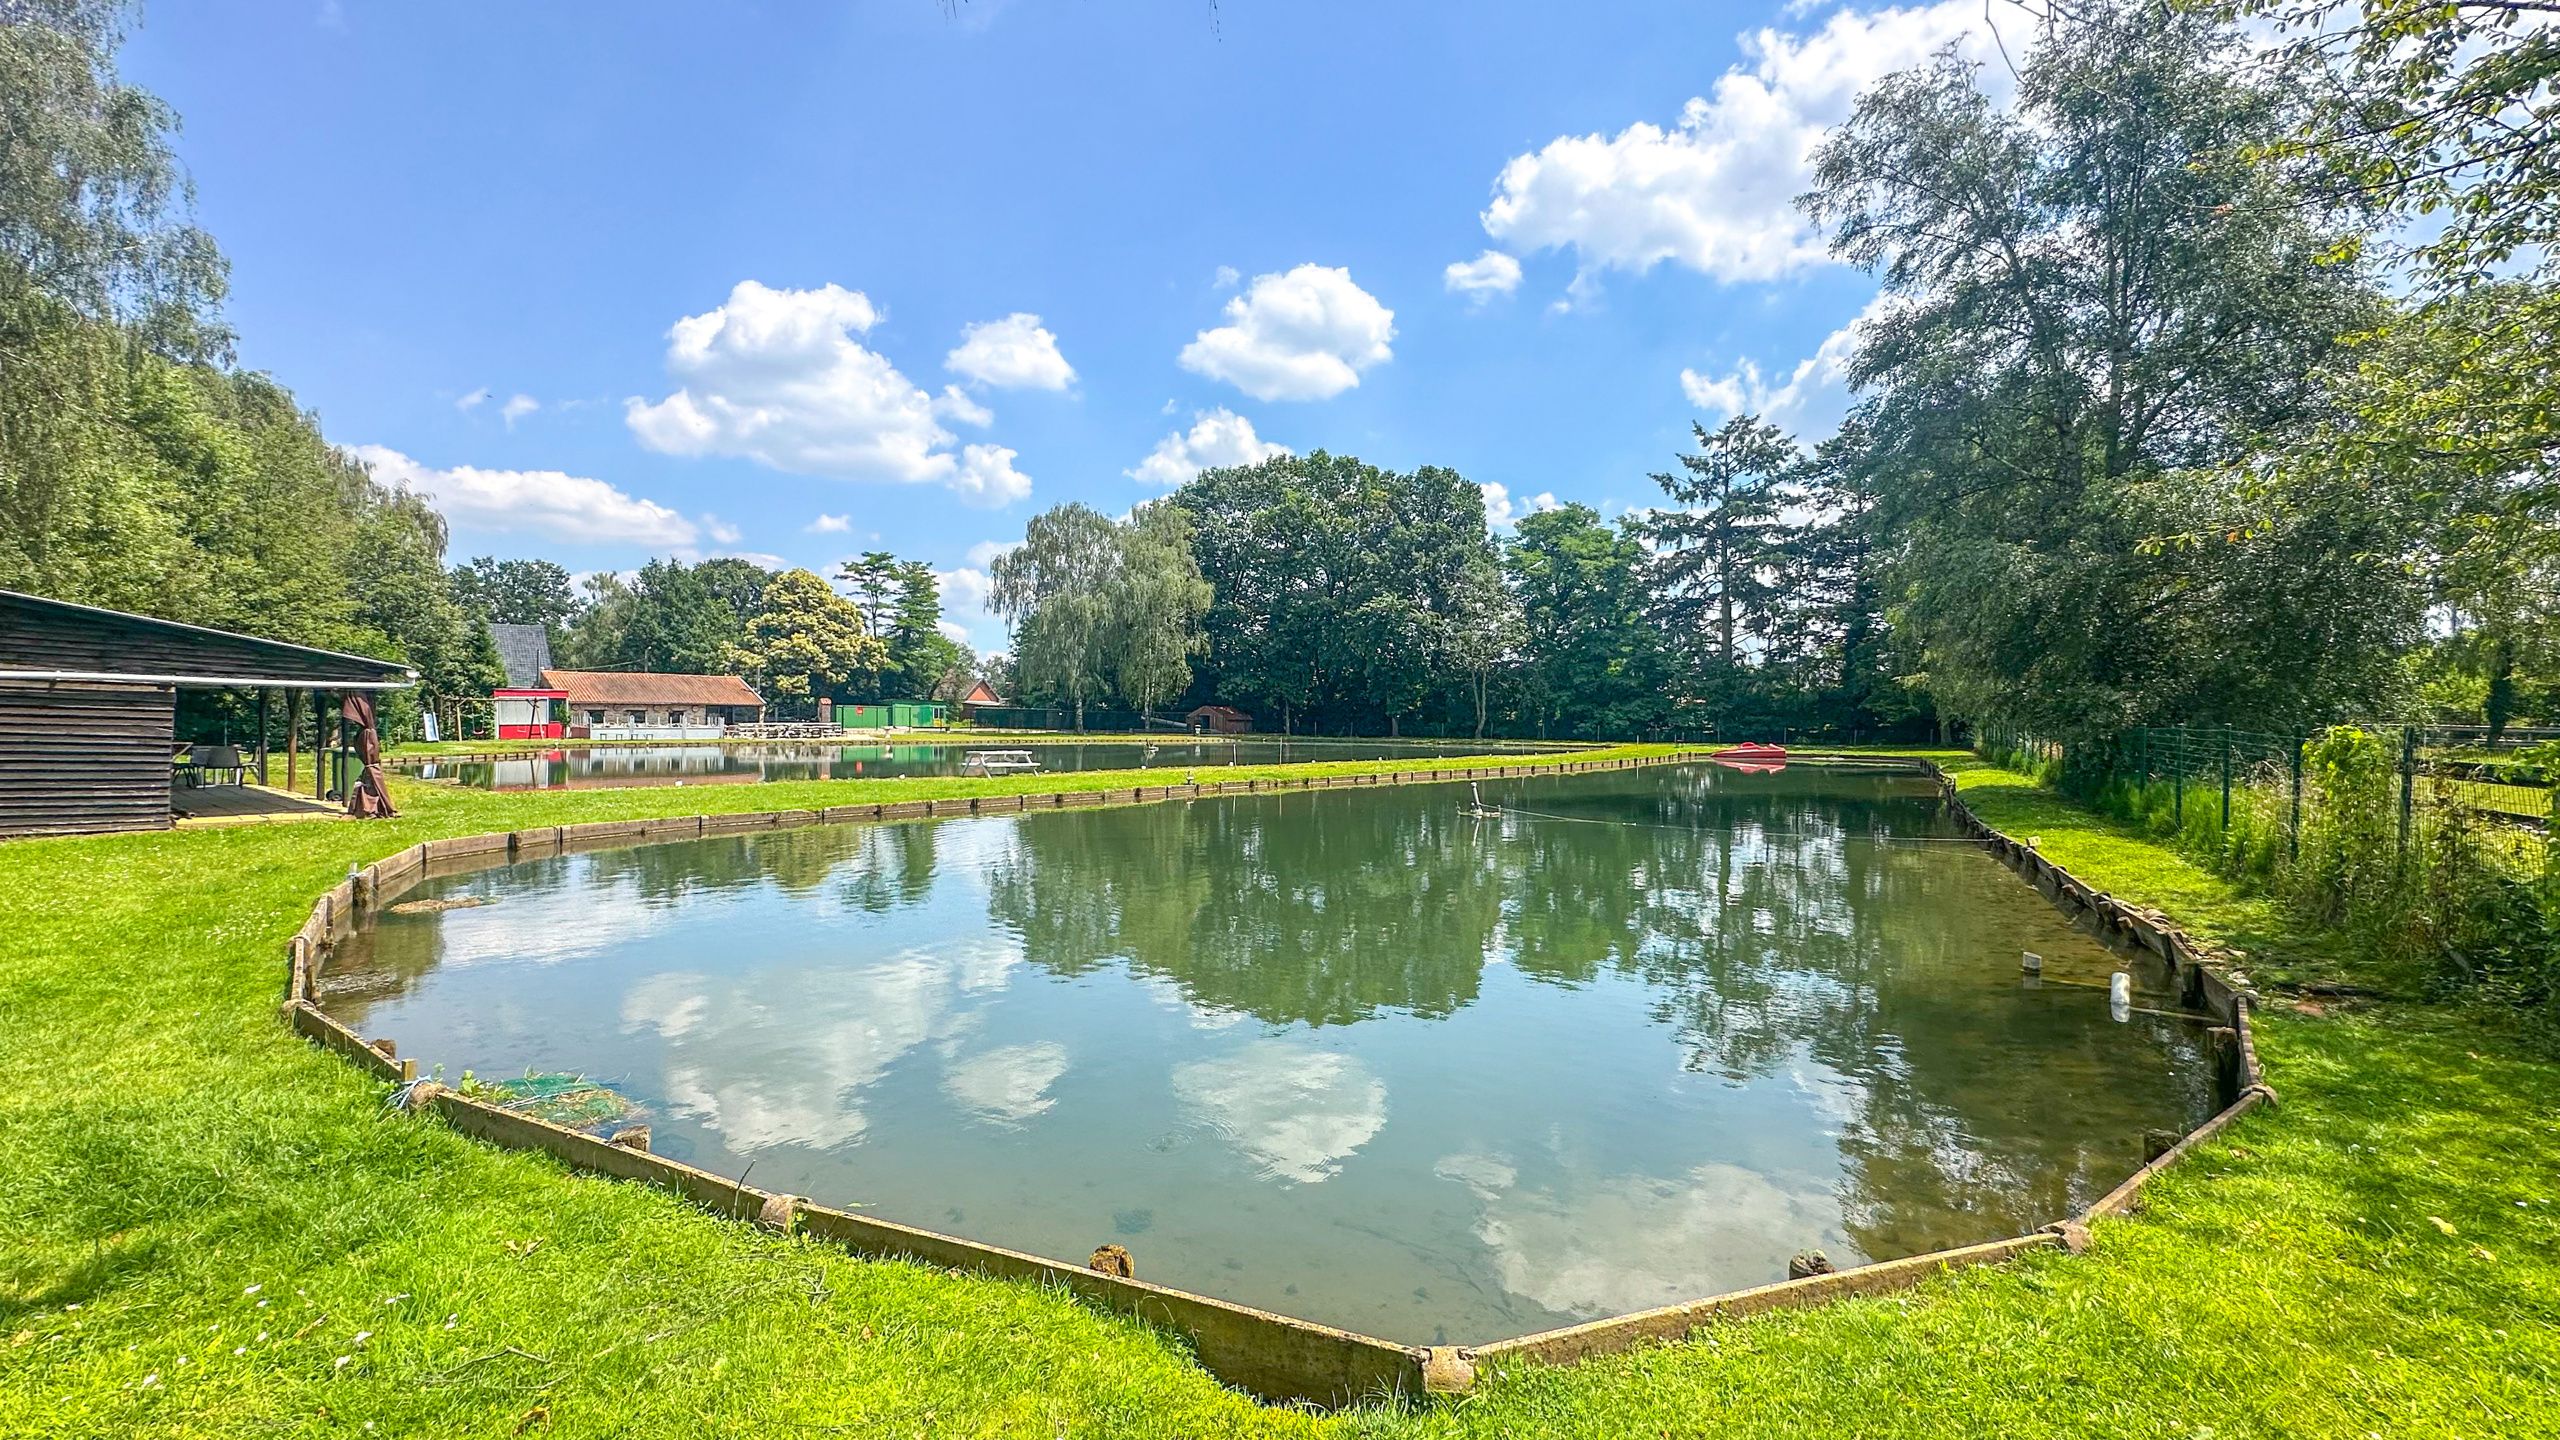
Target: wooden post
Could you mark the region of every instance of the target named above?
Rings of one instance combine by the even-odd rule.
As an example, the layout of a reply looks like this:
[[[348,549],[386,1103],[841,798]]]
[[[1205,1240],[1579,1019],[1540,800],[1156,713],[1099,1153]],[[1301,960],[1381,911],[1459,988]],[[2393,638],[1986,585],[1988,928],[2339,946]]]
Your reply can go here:
[[[2290,760],[2290,803],[2288,827],[2288,857],[2298,858],[2303,786],[2302,755],[2306,741],[2299,739],[2292,742]]]
[[[299,689],[287,689],[286,694],[286,708],[287,772],[285,790],[290,793],[296,790],[299,753],[299,721],[301,694]]]
[[[258,690],[257,770],[261,787],[269,784],[268,763],[268,736],[271,693],[269,688],[261,686]]]
[[[315,775],[315,799],[322,800],[326,799],[328,738],[327,725],[327,692],[315,688],[312,693],[314,726],[313,756]]]

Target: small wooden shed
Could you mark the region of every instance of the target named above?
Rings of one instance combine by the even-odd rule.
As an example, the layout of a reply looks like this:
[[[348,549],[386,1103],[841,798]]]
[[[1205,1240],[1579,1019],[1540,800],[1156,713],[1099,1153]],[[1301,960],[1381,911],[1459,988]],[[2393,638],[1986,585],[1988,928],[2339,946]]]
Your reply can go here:
[[[1196,734],[1239,735],[1252,733],[1253,723],[1249,715],[1235,708],[1221,705],[1201,705],[1186,713],[1185,720]]]
[[[315,691],[314,717],[329,709],[315,698],[404,688],[416,683],[416,673],[400,663],[274,641],[162,619],[0,590],[0,836],[82,833],[169,827],[173,819],[175,696],[178,689],[246,689],[260,691],[262,714],[270,691]]]

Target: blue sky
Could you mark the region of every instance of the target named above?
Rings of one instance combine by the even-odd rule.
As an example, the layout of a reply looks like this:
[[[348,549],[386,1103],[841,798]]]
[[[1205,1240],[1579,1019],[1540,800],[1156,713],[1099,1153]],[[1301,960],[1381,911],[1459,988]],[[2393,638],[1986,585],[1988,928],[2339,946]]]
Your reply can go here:
[[[1167,0],[1099,5],[879,0],[853,7],[314,4],[153,7],[126,49],[124,73],[175,104],[203,219],[231,255],[242,363],[274,373],[383,476],[431,494],[453,523],[454,554],[545,555],[580,571],[631,568],[652,554],[742,553],[830,572],[847,553],[883,547],[943,569],[954,619],[982,649],[1004,638],[979,607],[987,561],[1039,508],[1073,499],[1119,514],[1200,464],[1323,447],[1394,467],[1454,466],[1515,513],[1552,496],[1616,510],[1644,502],[1692,423],[1743,405],[1818,435],[1844,404],[1832,369],[1873,284],[1827,261],[1790,206],[1807,146],[1867,81],[1953,40],[1983,54],[1982,6],[1446,5]]]

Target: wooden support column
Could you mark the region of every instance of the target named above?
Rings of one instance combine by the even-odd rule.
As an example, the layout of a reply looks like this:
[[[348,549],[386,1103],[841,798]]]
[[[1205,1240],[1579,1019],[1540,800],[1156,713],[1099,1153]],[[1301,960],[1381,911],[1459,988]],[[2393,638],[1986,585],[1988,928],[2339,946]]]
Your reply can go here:
[[[326,800],[328,766],[327,692],[315,688],[312,693],[314,728],[313,758],[315,775],[314,799]]]
[[[268,687],[260,686],[257,691],[258,703],[256,754],[256,765],[260,786],[269,784],[268,766],[270,707],[271,693]]]
[[[299,754],[299,722],[302,691],[289,688],[286,692],[286,715],[285,719],[287,771],[285,789],[289,794],[296,789]]]

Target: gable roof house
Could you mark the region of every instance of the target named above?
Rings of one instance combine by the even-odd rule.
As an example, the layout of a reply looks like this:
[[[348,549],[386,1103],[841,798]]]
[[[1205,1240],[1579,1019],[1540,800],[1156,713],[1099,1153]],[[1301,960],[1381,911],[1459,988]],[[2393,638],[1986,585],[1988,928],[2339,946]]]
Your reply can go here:
[[[538,624],[492,623],[490,628],[504,674],[504,683],[491,695],[495,736],[502,739],[563,739],[567,727],[553,718],[555,706],[568,698],[562,692],[549,688],[542,677],[552,664],[548,628]]]
[[[540,624],[492,623],[490,627],[505,676],[505,688],[516,690],[543,690],[542,676],[553,664],[548,628]]]

